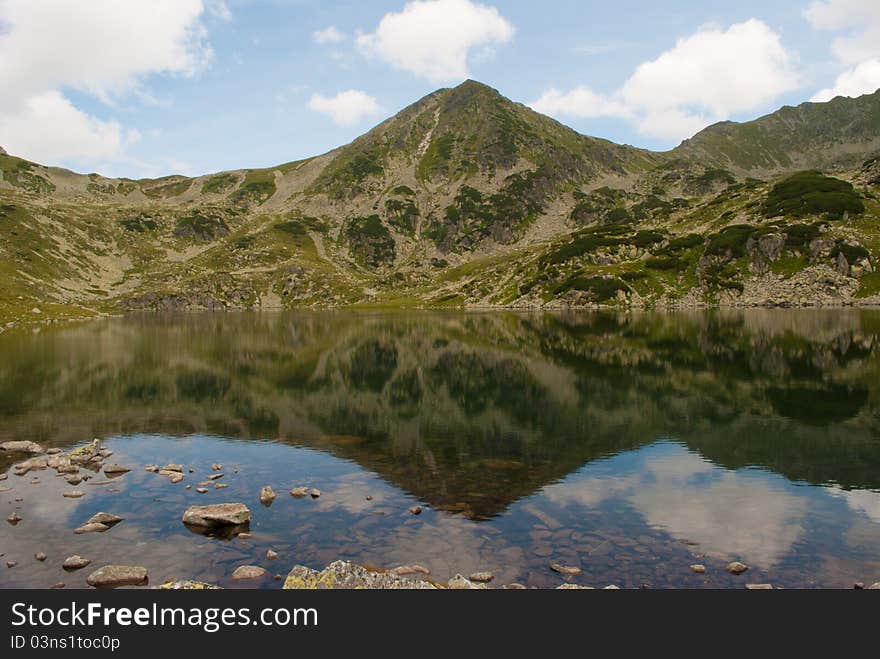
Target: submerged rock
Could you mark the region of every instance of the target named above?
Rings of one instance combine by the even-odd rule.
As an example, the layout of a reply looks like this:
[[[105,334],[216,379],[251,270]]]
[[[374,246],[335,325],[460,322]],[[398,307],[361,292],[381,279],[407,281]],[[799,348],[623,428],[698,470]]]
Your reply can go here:
[[[131,470],[125,466],[113,463],[115,464],[106,465],[103,470],[106,475],[121,475],[127,473]]]
[[[88,524],[101,524],[110,527],[124,520],[124,518],[105,512],[98,512],[87,521]]]
[[[701,574],[706,572],[706,569],[704,565],[700,564],[694,564],[689,566],[691,571]]]
[[[243,566],[236,568],[231,577],[236,580],[244,580],[261,578],[267,574],[267,571],[262,567],[251,565],[247,565]]]
[[[65,492],[61,495],[65,498],[69,498],[76,499],[86,496],[84,492],[79,490],[73,490],[71,491]]]
[[[314,499],[320,498],[321,494],[322,494],[320,490],[316,489],[312,489],[309,494]]]
[[[213,527],[228,525],[240,525],[249,523],[251,519],[251,512],[243,503],[225,503],[201,506],[192,506],[185,511],[182,518],[183,523],[190,526]]]
[[[426,568],[417,564],[412,565],[407,565],[399,566],[389,570],[389,573],[400,576],[419,574],[427,575],[431,572]]]
[[[435,585],[423,580],[399,576],[388,573],[373,572],[359,565],[345,561],[336,561],[320,571],[314,570],[304,566],[297,565],[289,573],[282,588],[289,590],[296,589],[314,590],[319,589],[436,589]]]
[[[273,550],[269,549],[266,553],[266,559],[269,560],[276,560],[278,557],[278,553]]]
[[[114,565],[108,565],[100,568],[90,574],[87,578],[87,583],[91,586],[97,588],[114,588],[126,586],[144,586],[148,584],[148,574],[146,569],[142,567]]]
[[[735,561],[728,564],[725,569],[730,573],[736,575],[742,574],[749,569],[749,566],[739,561]]]
[[[81,569],[87,566],[91,563],[91,560],[82,557],[78,555],[74,555],[65,559],[62,565],[63,569],[70,571]]]
[[[554,563],[550,565],[550,569],[558,573],[568,576],[572,576],[580,574],[582,571],[580,567],[566,566],[558,563]]]
[[[296,498],[303,498],[309,495],[309,489],[306,487],[296,487],[290,490],[290,495]]]
[[[483,571],[474,573],[469,576],[469,580],[475,582],[482,583],[486,583],[490,582],[495,579],[494,574],[489,572]]]
[[[423,511],[422,507],[417,505],[418,506],[413,506],[409,508],[409,512],[414,515],[419,515]]]
[[[79,535],[97,532],[106,532],[111,527],[102,523],[93,522],[89,522],[73,530],[75,534]]]
[[[32,441],[7,441],[0,444],[0,450],[12,452],[22,452],[34,454],[41,454],[45,452],[42,446]]]

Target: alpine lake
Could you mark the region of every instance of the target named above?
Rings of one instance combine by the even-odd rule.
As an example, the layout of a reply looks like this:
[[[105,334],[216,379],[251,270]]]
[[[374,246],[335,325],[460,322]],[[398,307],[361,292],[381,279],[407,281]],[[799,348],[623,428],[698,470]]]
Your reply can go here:
[[[14,466],[30,456],[0,451],[0,588],[86,587],[87,569],[67,573],[61,563],[74,553],[92,560],[92,568],[112,564],[144,566],[152,587],[170,579],[193,579],[225,587],[281,588],[282,578],[297,563],[319,569],[340,558],[379,569],[419,564],[441,583],[458,573],[492,572],[491,588],[514,583],[552,589],[564,583],[627,588],[742,588],[748,582],[787,588],[846,588],[880,581],[880,310],[849,309],[741,309],[614,313],[367,311],[178,313],[130,315],[73,324],[12,329],[0,334],[0,442],[23,440],[69,451],[98,439],[129,472],[112,479],[97,471],[75,488],[51,469],[17,475]],[[180,519],[189,505],[242,502],[253,512],[247,535],[226,537],[194,534]],[[73,533],[99,510],[125,518],[105,533]],[[240,565],[259,565],[269,571],[262,579],[235,581],[230,575]],[[184,478],[176,483],[144,467],[180,464]],[[260,504],[260,490],[268,484],[278,495],[271,505]],[[746,573],[733,576],[724,567],[733,560],[750,566]],[[321,490],[318,498],[289,495],[297,487]],[[551,564],[581,568],[579,574],[559,574]]]

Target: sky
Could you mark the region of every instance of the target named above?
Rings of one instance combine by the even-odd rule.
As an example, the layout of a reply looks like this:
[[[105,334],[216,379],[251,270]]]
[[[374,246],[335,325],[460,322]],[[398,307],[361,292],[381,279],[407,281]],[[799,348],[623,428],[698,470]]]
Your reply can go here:
[[[871,93],[880,87],[880,0],[688,0],[595,2],[587,0],[369,0],[0,0],[0,147],[33,161],[112,176],[155,177],[175,173],[192,175],[246,167],[267,167],[319,154],[346,143],[428,93],[472,78],[490,85],[508,97],[550,115],[582,133],[657,150],[668,150],[716,120],[749,120],[790,104]]]

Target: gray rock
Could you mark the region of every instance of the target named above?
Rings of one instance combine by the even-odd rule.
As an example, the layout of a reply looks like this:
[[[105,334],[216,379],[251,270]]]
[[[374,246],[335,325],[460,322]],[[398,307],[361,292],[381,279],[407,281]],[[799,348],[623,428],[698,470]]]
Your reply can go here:
[[[345,561],[336,561],[320,571],[298,565],[293,568],[285,580],[283,588],[289,590],[352,589],[437,589],[434,585],[424,580],[371,571],[359,565]]]
[[[214,527],[227,525],[234,526],[250,523],[251,514],[248,508],[242,503],[225,503],[202,506],[192,506],[185,511],[182,519],[183,523],[191,526]]]
[[[100,523],[93,522],[89,522],[79,527],[74,530],[74,534],[80,535],[97,532],[101,532],[102,533],[109,530],[110,526]]]
[[[747,565],[738,561],[735,561],[728,564],[725,569],[730,573],[736,575],[742,574],[750,568]]]
[[[43,562],[47,559],[47,555],[43,552],[39,551],[41,552],[36,552],[34,556],[37,561],[42,562]]]
[[[196,491],[201,494],[207,493],[209,491],[207,488],[203,487],[200,487],[196,488]]]
[[[312,489],[311,489],[309,493],[312,498],[315,499],[319,498],[322,494],[320,490],[314,488]]]
[[[9,441],[0,443],[0,450],[14,452],[22,452],[34,454],[41,454],[45,452],[42,446],[32,441]]]
[[[9,560],[10,561],[6,561],[6,567],[10,569],[15,567],[17,565],[17,561]]]
[[[309,490],[307,487],[297,487],[290,490],[290,495],[296,498],[303,498],[308,496]]]
[[[83,477],[78,474],[70,474],[65,477],[65,481],[69,484],[74,486],[78,485],[84,481]]]
[[[106,475],[121,475],[127,473],[132,470],[124,466],[113,463],[105,466],[103,470]]]
[[[97,588],[114,588],[126,586],[144,586],[148,584],[148,574],[146,569],[142,567],[114,565],[108,565],[100,568],[87,576],[87,583],[91,586]]]
[[[154,465],[150,464],[145,466],[145,471],[153,473],[158,473],[160,469],[159,469],[158,465]]]
[[[91,563],[91,560],[82,557],[78,555],[74,555],[65,559],[62,565],[63,569],[70,571],[81,569],[87,566]]]
[[[246,565],[237,567],[231,577],[236,580],[244,580],[261,578],[267,574],[267,571],[262,567],[251,565]]]
[[[178,464],[172,464],[167,465],[163,467],[162,471],[177,472],[182,472],[183,470],[182,466]]]
[[[704,565],[700,564],[694,564],[689,566],[691,571],[701,574],[706,572],[706,569]]]
[[[124,518],[105,512],[98,512],[87,521],[88,524],[102,524],[108,526],[112,526],[124,520]]]
[[[264,486],[260,492],[259,499],[261,503],[265,506],[270,506],[275,500],[277,496],[275,492],[271,486]]]
[[[47,469],[48,463],[47,458],[32,458],[21,463],[14,465],[14,469],[19,476],[25,475],[31,471]]]
[[[83,491],[77,490],[73,490],[71,491],[65,492],[61,495],[66,498],[76,499],[81,498],[86,495]]]
[[[270,549],[266,551],[266,559],[271,561],[272,560],[276,560],[278,557],[278,553]]]

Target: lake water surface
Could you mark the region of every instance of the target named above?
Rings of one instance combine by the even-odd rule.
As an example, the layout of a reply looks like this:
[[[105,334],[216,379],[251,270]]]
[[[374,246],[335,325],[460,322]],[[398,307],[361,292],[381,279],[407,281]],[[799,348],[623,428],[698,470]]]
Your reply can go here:
[[[152,314],[0,334],[0,440],[25,439],[65,450],[98,437],[131,472],[107,485],[81,484],[82,499],[62,498],[71,487],[50,470],[16,477],[10,467],[25,456],[0,453],[0,514],[18,511],[24,521],[0,527],[0,587],[83,587],[90,569],[66,574],[60,563],[74,553],[93,559],[93,567],[111,563],[145,566],[153,586],[171,577],[196,579],[231,587],[281,587],[271,577],[299,564],[319,568],[340,557],[383,569],[418,562],[443,582],[457,572],[492,571],[497,585],[515,582],[542,588],[571,583],[628,587],[736,587],[765,581],[781,587],[852,587],[854,582],[880,582],[880,311],[847,310],[743,310],[618,314],[368,312]],[[252,538],[226,540],[192,534],[180,521],[188,505],[244,501],[253,513]],[[71,532],[97,511],[113,512],[126,520],[103,534],[75,535]],[[194,470],[178,485],[143,469],[145,465],[173,462]],[[260,564],[271,572],[263,581],[231,582],[231,572],[242,564]],[[227,488],[195,491],[217,462]],[[298,485],[321,489],[321,498],[294,499],[287,492]],[[567,579],[549,569],[551,562],[580,567],[583,573]],[[735,577],[723,569],[733,559],[749,564],[750,571]],[[271,508],[257,501],[264,484],[279,493]],[[706,565],[705,575],[689,570],[694,562]],[[37,550],[49,554],[45,563],[33,560]],[[277,561],[265,560],[267,548],[279,553]]]

